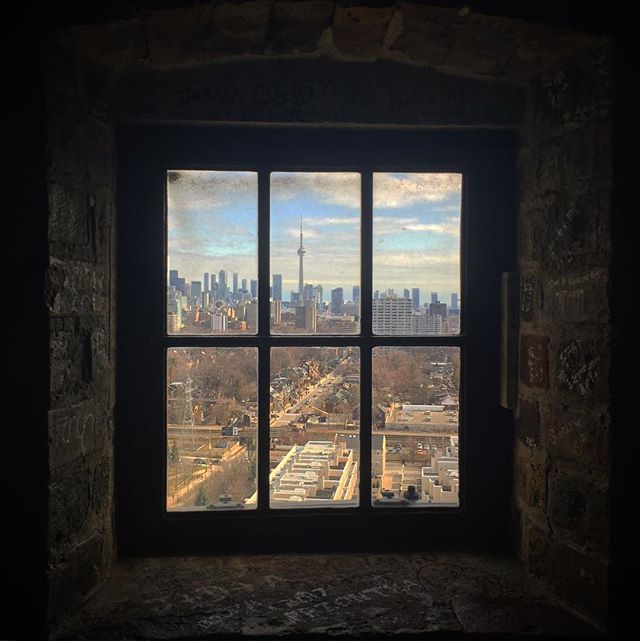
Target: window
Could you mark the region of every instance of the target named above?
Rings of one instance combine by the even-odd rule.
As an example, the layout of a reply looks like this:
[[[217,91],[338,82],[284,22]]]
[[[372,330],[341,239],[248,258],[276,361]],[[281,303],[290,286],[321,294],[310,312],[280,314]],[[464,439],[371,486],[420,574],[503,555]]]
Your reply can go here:
[[[179,128],[123,127],[119,134],[120,233],[117,462],[119,539],[124,549],[209,550],[218,545],[271,549],[300,547],[348,549],[344,526],[353,534],[360,532],[359,545],[399,545],[409,536],[427,536],[431,540],[463,539],[471,523],[487,538],[507,529],[510,427],[498,404],[499,273],[514,266],[510,133],[456,133],[238,128]]]

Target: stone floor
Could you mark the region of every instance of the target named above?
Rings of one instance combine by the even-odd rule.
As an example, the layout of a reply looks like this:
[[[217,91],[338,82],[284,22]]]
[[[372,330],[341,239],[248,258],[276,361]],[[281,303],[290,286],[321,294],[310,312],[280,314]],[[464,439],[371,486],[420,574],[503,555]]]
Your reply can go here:
[[[597,637],[599,633],[556,605],[535,583],[525,577],[517,561],[461,554],[363,555],[295,555],[159,558],[120,561],[103,592],[72,620],[59,638],[65,641],[176,640],[228,639],[246,635],[257,637],[304,635],[306,639],[328,635],[373,638],[435,633],[438,639],[512,638],[572,639]]]

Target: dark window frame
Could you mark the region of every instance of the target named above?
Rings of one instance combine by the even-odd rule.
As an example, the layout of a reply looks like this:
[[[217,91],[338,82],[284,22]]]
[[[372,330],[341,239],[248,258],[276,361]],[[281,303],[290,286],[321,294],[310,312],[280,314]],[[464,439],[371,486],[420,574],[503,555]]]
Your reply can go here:
[[[499,379],[500,273],[515,269],[515,133],[511,131],[439,131],[399,129],[225,126],[181,126],[121,125],[117,135],[118,171],[118,348],[116,455],[116,510],[118,545],[124,554],[237,551],[402,549],[459,544],[505,545],[508,540],[511,485],[511,414],[499,408]],[[269,385],[258,386],[258,506],[256,510],[167,513],[165,503],[166,473],[166,349],[173,347],[239,346],[258,347],[258,380],[269,380],[269,351],[272,346],[302,346],[349,345],[361,348],[360,506],[351,508],[270,508],[268,488],[269,460]],[[173,169],[218,169],[258,171],[258,333],[254,336],[187,336],[166,334],[166,171]],[[271,171],[357,171],[362,175],[361,334],[351,336],[269,335],[269,176]],[[454,172],[463,174],[461,249],[461,326],[459,336],[381,336],[372,334],[372,174],[379,171]],[[371,423],[371,349],[382,346],[457,346],[461,348],[460,507],[372,507],[370,477],[361,470],[371,470],[371,430],[361,427]],[[492,457],[495,463],[489,474],[485,460]]]

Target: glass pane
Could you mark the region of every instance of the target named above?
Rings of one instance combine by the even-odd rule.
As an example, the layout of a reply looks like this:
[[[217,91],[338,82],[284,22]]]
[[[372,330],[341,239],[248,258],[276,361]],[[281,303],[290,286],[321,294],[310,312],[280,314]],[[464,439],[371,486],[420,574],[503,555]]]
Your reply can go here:
[[[257,174],[253,172],[172,170],[167,172],[167,330],[169,334],[197,335],[208,334],[256,334],[257,327]]]
[[[360,297],[360,175],[356,173],[279,173],[271,173],[271,270],[272,274],[271,325],[273,334],[359,334]]]
[[[257,348],[206,348],[169,348],[167,354],[167,511],[225,510],[256,508],[257,468],[256,458],[257,432]]]
[[[332,507],[354,506],[358,504],[359,462],[359,404],[360,372],[359,349],[354,347],[271,348],[270,487],[270,505],[277,508]]]
[[[387,335],[417,335],[458,334],[460,330],[460,236],[462,175],[445,173],[373,173],[373,188],[373,333]]]
[[[458,506],[459,480],[458,441],[460,403],[459,392],[460,370],[460,349],[455,347],[381,347],[373,349],[372,362],[373,427],[372,440],[372,496],[374,505]]]

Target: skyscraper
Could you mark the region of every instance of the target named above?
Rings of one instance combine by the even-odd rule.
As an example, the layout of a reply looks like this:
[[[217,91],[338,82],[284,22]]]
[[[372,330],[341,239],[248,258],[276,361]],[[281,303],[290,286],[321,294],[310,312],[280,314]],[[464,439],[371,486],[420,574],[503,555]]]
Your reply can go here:
[[[303,238],[302,217],[300,223],[300,240],[299,247],[297,251],[297,255],[299,256],[299,267],[298,290],[298,294],[299,292],[301,303],[303,299],[304,276],[303,271],[303,258],[306,252],[303,246]]]
[[[331,313],[335,315],[342,315],[342,308],[344,300],[344,295],[342,286],[331,290]]]
[[[282,274],[273,274],[272,296],[273,300],[277,300],[282,301]]]
[[[201,304],[202,285],[201,281],[191,281],[191,297],[198,303],[196,304]]]
[[[420,289],[418,288],[412,288],[411,292],[412,304],[414,308],[415,309],[419,309],[420,305]]]
[[[243,278],[241,282],[241,289],[246,292],[247,291],[247,279],[245,278]]]
[[[352,293],[352,301],[355,302],[359,302],[360,298],[360,286],[353,286]]]
[[[458,310],[458,293],[452,293],[451,296],[451,310]]]
[[[179,277],[178,270],[170,270],[169,273],[169,286],[177,287],[177,281]]]
[[[410,290],[408,288],[404,288],[403,291],[403,298],[411,298],[410,294]]]
[[[227,292],[227,272],[224,270],[219,270],[219,292],[221,296],[225,296]]]
[[[258,281],[254,279],[251,279],[250,284],[250,291],[251,295],[253,298],[257,297],[258,287]]]
[[[431,292],[431,303],[437,303],[438,301],[438,293],[436,292]]]
[[[238,273],[233,273],[232,280],[232,287],[233,287],[232,291],[234,294],[237,293],[238,289]]]
[[[206,293],[210,291],[210,274],[206,272],[204,274],[204,292]]]

